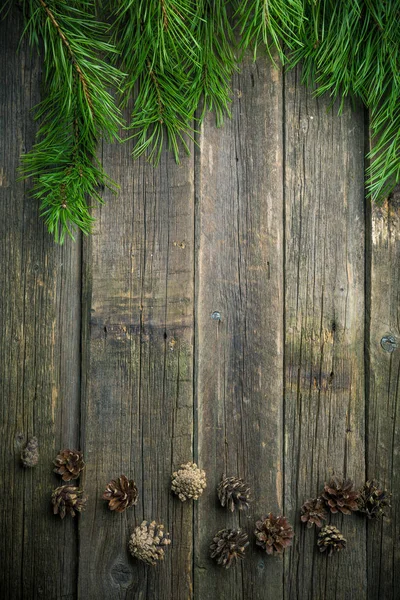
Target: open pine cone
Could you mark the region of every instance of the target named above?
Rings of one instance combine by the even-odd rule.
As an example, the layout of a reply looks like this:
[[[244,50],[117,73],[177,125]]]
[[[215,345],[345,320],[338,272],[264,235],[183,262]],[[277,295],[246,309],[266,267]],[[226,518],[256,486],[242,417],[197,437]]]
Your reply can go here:
[[[129,542],[129,551],[131,552],[132,556],[150,565],[155,566],[158,560],[164,560],[164,547],[170,544],[169,533],[164,533],[164,526],[153,521],[149,524],[147,521],[143,521],[140,526],[136,527],[131,536]]]
[[[334,475],[328,484],[325,484],[321,497],[324,501],[328,509],[333,513],[341,512],[342,513],[348,515],[353,511],[358,511],[358,506],[357,502],[358,496],[358,492],[353,489],[353,481],[349,479],[344,480]]]
[[[249,508],[249,497],[250,491],[249,487],[242,479],[234,477],[228,477],[222,479],[217,489],[217,493],[222,506],[227,508],[233,512],[237,508],[240,510]]]
[[[339,551],[345,549],[347,541],[346,540],[341,533],[337,528],[331,525],[327,525],[322,528],[319,533],[318,538],[317,544],[319,548],[320,552],[328,551],[328,555],[331,556],[334,552]]]
[[[306,523],[308,528],[312,527],[315,524],[317,528],[321,528],[323,524],[322,521],[327,519],[327,513],[325,509],[325,505],[321,498],[314,499],[310,499],[305,502],[301,508],[301,522]]]
[[[38,463],[39,457],[38,445],[38,441],[36,437],[32,437],[28,442],[23,450],[21,454],[21,459],[23,466],[29,468],[34,467]]]
[[[69,513],[73,518],[76,513],[84,510],[86,504],[87,498],[83,496],[83,491],[77,487],[70,485],[65,485],[55,489],[52,494],[53,514],[59,514],[62,519]]]
[[[367,481],[359,492],[358,503],[358,510],[366,515],[370,519],[378,519],[384,516],[386,508],[390,507],[390,500],[391,494],[387,492],[387,490],[382,489],[380,485],[373,481]]]
[[[255,532],[256,540],[256,544],[266,551],[267,554],[271,555],[275,553],[281,553],[292,544],[292,540],[294,536],[294,532],[286,517],[273,515],[273,513],[269,513],[269,515],[256,522],[256,528]]]
[[[173,473],[171,486],[172,490],[179,498],[183,502],[189,499],[197,500],[201,495],[206,487],[206,476],[205,471],[200,469],[195,463],[189,462],[188,463],[181,465],[179,470]]]
[[[64,481],[68,481],[78,478],[81,471],[84,469],[85,465],[82,452],[76,450],[64,449],[59,453],[54,462],[57,467],[53,471],[60,475]]]
[[[245,550],[249,544],[248,539],[248,535],[240,529],[223,529],[214,536],[212,544],[210,545],[211,557],[220,565],[226,568],[229,568],[235,565],[237,561],[244,558]]]
[[[118,479],[109,482],[103,495],[103,499],[109,501],[109,509],[121,513],[127,508],[136,504],[138,500],[138,490],[133,480],[128,480],[125,475],[121,475]]]

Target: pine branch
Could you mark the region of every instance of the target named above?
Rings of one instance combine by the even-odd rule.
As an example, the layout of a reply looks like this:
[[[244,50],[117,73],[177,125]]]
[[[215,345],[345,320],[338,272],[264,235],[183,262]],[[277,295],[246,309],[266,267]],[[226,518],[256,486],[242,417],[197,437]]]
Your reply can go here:
[[[230,81],[239,61],[234,53],[252,47],[255,59],[262,45],[273,60],[276,54],[290,69],[301,62],[304,81],[316,87],[316,94],[327,93],[343,102],[347,96],[357,97],[370,109],[373,144],[367,176],[369,194],[376,200],[383,198],[400,179],[400,0],[231,0],[71,0],[20,0],[25,16],[25,29],[31,45],[43,49],[46,95],[35,111],[40,124],[36,144],[22,159],[22,174],[33,179],[33,196],[38,199],[48,228],[60,242],[77,227],[85,233],[90,233],[93,220],[90,213],[89,198],[102,202],[99,188],[106,186],[115,191],[115,186],[96,158],[97,143],[102,135],[107,140],[119,139],[120,115],[108,90],[113,87],[122,94],[122,106],[132,106],[127,139],[135,139],[133,157],[146,153],[151,161],[157,163],[164,145],[169,145],[177,161],[182,150],[189,152],[189,140],[193,138],[195,117],[201,122],[207,110],[215,111],[218,126],[228,114],[231,96]],[[121,59],[127,77],[105,60],[104,55],[114,63]],[[111,17],[108,27],[97,20],[95,1],[104,18]],[[7,0],[0,11],[6,13],[13,0]]]
[[[330,93],[332,100],[340,99],[340,111],[347,96],[358,98],[370,109],[373,148],[369,154],[371,161],[367,171],[367,189],[372,199],[376,201],[388,195],[400,179],[400,4],[398,0],[320,0],[247,0],[241,2],[237,1],[237,13],[244,48],[253,45],[255,54],[260,43],[266,44],[269,54],[272,47],[276,47],[282,60],[291,68],[300,63],[302,67],[304,83],[317,85],[316,94]]]
[[[194,63],[189,74],[191,88],[190,93],[190,101],[193,106],[193,113],[202,105],[198,119],[201,123],[207,111],[215,111],[217,126],[222,126],[225,115],[231,116],[229,106],[231,102],[231,79],[234,72],[238,70],[236,57],[234,53],[235,43],[233,28],[228,16],[226,0],[198,0],[198,12],[197,27],[194,33],[198,43],[197,59]]]
[[[198,44],[194,34],[198,17],[194,0],[127,0],[114,3],[113,41],[118,48],[122,57],[123,67],[128,74],[123,87],[123,106],[127,104],[132,95],[136,95],[128,129],[136,142],[133,152],[135,158],[146,152],[151,162],[158,163],[164,142],[171,148],[178,163],[181,147],[189,153],[188,140],[192,138],[192,122],[194,114],[194,108],[189,95],[190,87],[189,72],[197,60]]]
[[[304,19],[304,0],[235,0],[234,4],[236,8],[236,18],[241,37],[241,46],[244,50],[250,46],[254,47],[254,59],[256,58],[258,47],[264,44],[270,58],[274,63],[274,49],[277,50],[280,60],[285,64],[285,49],[293,50],[302,45],[301,33]]]
[[[107,87],[119,85],[123,74],[100,58],[101,54],[115,52],[112,46],[104,40],[105,26],[95,20],[94,3],[90,0],[65,3],[52,0],[25,0],[23,7],[26,19],[25,31],[32,45],[44,49],[44,61],[46,96],[36,109],[36,117],[40,122],[36,143],[30,152],[22,157],[22,175],[33,179],[32,196],[41,202],[41,213],[49,230],[58,242],[63,243],[66,234],[73,236],[76,227],[89,234],[94,220],[90,213],[89,198],[103,202],[98,189],[105,186],[114,190],[116,186],[105,173],[96,157],[97,144],[102,135],[109,140],[118,139],[120,116]]]

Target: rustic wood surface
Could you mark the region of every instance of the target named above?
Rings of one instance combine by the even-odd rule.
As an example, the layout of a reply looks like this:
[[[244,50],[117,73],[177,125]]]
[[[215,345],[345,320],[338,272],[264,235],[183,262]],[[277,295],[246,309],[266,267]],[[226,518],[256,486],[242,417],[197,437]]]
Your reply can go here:
[[[190,157],[177,166],[166,151],[156,170],[143,160],[132,163],[129,145],[101,147],[103,164],[122,187],[118,198],[105,196],[106,204],[94,211],[97,220],[93,236],[57,247],[46,232],[26,183],[16,181],[20,154],[32,146],[36,129],[30,109],[40,98],[41,61],[23,44],[16,54],[22,21],[16,8],[0,26],[0,294],[1,472],[2,501],[0,595],[8,599],[78,600],[229,600],[396,600],[400,586],[399,382],[400,378],[400,192],[378,207],[364,200],[364,151],[368,144],[368,126],[363,108],[346,105],[340,117],[327,99],[317,99],[301,85],[299,71],[283,74],[264,59],[247,59],[232,84],[233,118],[217,130],[211,114],[206,120]],[[358,486],[367,478],[379,480],[393,492],[392,509],[381,523],[366,522],[361,516],[331,518],[349,540],[347,552],[328,559],[315,548],[315,533],[299,524],[299,508],[306,499],[315,495],[332,472],[353,478]],[[89,498],[87,509],[79,518],[61,520],[51,513],[50,494],[59,481],[51,469],[56,453],[64,447],[81,447],[88,465],[81,481]],[[132,560],[126,547],[130,533],[143,519],[163,522],[173,538],[164,562],[153,569]],[[295,542],[283,557],[267,557],[253,544],[254,521],[270,510],[286,514],[295,527]],[[234,570],[221,570],[208,556],[208,545],[219,528],[240,526],[251,535],[246,560]],[[199,502],[182,503],[169,492],[171,471],[192,459],[207,471],[208,486]],[[214,490],[223,474],[243,476],[251,486],[253,499],[249,512],[232,515],[220,507]],[[138,505],[122,514],[112,514],[101,497],[107,482],[123,473],[135,479],[140,489]],[[33,470],[21,467],[20,451],[33,434],[39,438],[40,462]]]

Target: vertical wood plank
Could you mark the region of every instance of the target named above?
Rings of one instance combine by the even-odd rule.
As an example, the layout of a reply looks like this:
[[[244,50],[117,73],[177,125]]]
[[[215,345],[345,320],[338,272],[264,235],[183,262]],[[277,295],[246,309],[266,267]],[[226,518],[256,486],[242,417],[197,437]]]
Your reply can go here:
[[[76,523],[67,518],[64,522],[52,514],[50,499],[52,489],[60,483],[52,471],[52,462],[61,447],[77,445],[79,439],[80,331],[80,244],[67,243],[62,249],[55,245],[38,218],[39,205],[28,196],[29,185],[16,181],[20,154],[31,149],[36,131],[31,110],[40,100],[40,61],[24,42],[17,55],[17,48],[23,25],[21,15],[17,9],[13,9],[5,20],[0,21],[0,67],[2,84],[0,88],[0,311],[2,322],[0,330],[0,376],[2,411],[0,422],[2,503],[0,591],[2,597],[16,600],[20,598],[76,599],[77,539]],[[23,469],[20,462],[20,453],[27,440],[34,435],[39,439],[40,463],[32,469]]]
[[[254,65],[248,56],[239,75],[234,78],[233,119],[217,130],[212,115],[208,117],[202,129],[196,176],[197,207],[196,314],[196,371],[198,463],[208,474],[208,490],[196,506],[195,553],[195,598],[207,598],[211,591],[214,598],[247,599],[282,598],[282,557],[270,558],[256,548],[253,533],[255,521],[263,514],[282,511],[282,436],[283,298],[282,140],[282,75],[263,59]],[[217,530],[240,525],[251,535],[245,563],[227,572],[209,559],[209,544]],[[251,486],[253,501],[249,512],[231,515],[219,505],[215,489],[223,474],[243,477]]]
[[[370,251],[370,286],[371,298],[370,302],[369,339],[369,392],[368,417],[367,475],[369,479],[374,479],[393,492],[392,505],[383,521],[368,523],[367,537],[368,561],[368,598],[396,599],[400,585],[400,573],[396,565],[400,565],[400,547],[398,541],[400,537],[400,460],[399,456],[400,438],[399,386],[400,376],[400,197],[399,186],[392,197],[381,206],[374,205],[372,209]]]
[[[305,499],[315,497],[333,472],[354,479],[357,486],[363,483],[365,470],[364,457],[365,444],[364,371],[364,208],[363,165],[364,139],[363,110],[359,107],[354,112],[346,102],[342,116],[337,116],[337,105],[329,110],[330,98],[315,99],[300,83],[299,71],[292,71],[285,78],[285,136],[286,258],[285,265],[286,319],[285,468],[285,509],[296,525],[295,547],[286,562],[286,598],[319,599],[347,598],[364,599],[366,595],[365,522],[360,517],[332,517],[331,522],[339,528],[348,540],[348,550],[332,558],[320,555],[316,547],[316,533],[300,524],[299,511]]]
[[[79,588],[82,598],[90,588],[92,598],[129,598],[186,599],[192,596],[192,506],[182,504],[170,492],[170,476],[176,466],[193,458],[193,293],[194,211],[193,158],[187,158],[181,166],[177,166],[170,155],[164,155],[157,169],[143,161],[133,162],[128,145],[103,148],[103,164],[122,187],[118,198],[107,198],[107,204],[95,213],[98,219],[95,232],[85,251],[84,315],[84,347],[83,442],[87,461],[86,488],[90,497],[88,509],[81,520]],[[143,520],[162,522],[171,535],[172,545],[166,551],[166,560],[153,569],[133,560],[127,548],[130,533]],[[107,481],[122,474],[135,479],[141,492],[138,506],[121,514],[113,514],[101,498]]]

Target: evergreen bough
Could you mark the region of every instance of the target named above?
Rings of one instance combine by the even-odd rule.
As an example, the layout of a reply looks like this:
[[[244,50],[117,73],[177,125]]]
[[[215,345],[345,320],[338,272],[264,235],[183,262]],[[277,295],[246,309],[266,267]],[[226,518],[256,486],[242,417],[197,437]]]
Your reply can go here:
[[[41,202],[41,213],[49,230],[60,243],[77,228],[88,234],[93,223],[89,203],[93,199],[102,202],[101,191],[105,186],[115,191],[117,186],[104,171],[95,153],[100,139],[118,140],[122,126],[128,131],[127,137],[134,140],[133,158],[146,154],[153,163],[158,163],[163,146],[168,145],[178,162],[182,150],[189,152],[188,143],[208,110],[215,111],[217,126],[222,125],[231,101],[230,81],[244,51],[251,47],[255,58],[263,48],[273,61],[276,56],[289,69],[301,62],[304,82],[314,86],[316,94],[327,93],[343,102],[347,96],[361,99],[370,112],[371,148],[368,156],[367,185],[370,197],[376,202],[385,198],[400,179],[400,0],[190,0],[6,0],[5,12],[16,2],[22,9],[29,43],[43,53],[45,93],[35,112],[40,124],[35,145],[22,159],[21,176],[33,179],[32,195]],[[119,108],[127,105],[133,106],[128,124],[124,126]]]

